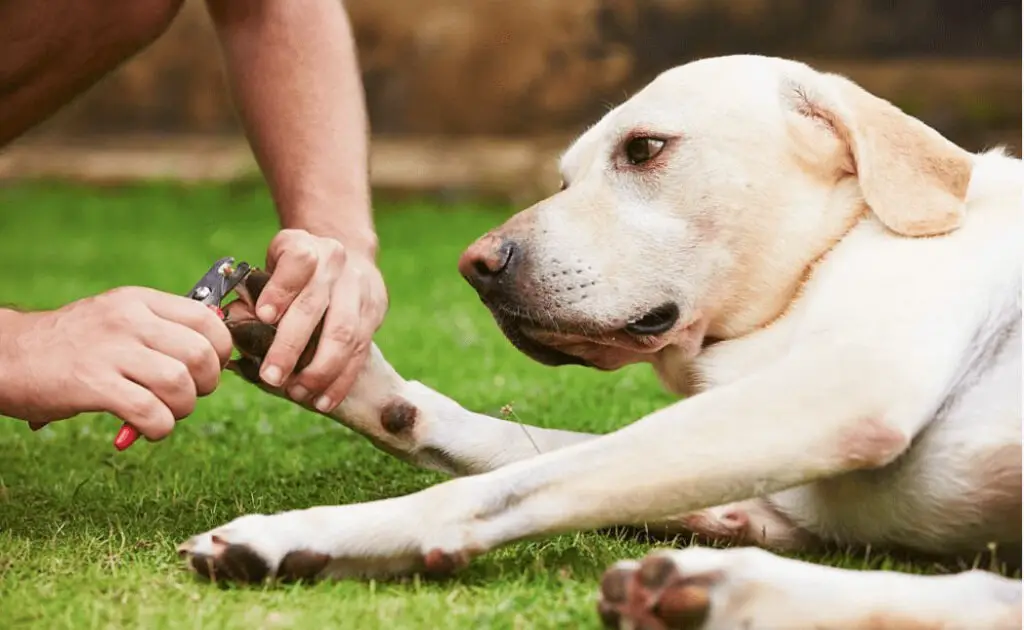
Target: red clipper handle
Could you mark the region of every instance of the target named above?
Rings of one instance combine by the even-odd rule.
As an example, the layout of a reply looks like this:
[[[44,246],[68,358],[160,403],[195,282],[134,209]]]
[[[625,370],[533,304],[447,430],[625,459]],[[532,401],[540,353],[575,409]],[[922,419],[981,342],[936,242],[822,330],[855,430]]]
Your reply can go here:
[[[137,441],[140,436],[139,432],[134,427],[127,423],[124,423],[116,435],[113,444],[118,451],[124,451]],[[224,319],[224,315],[221,309],[215,305],[209,305],[209,308],[213,310],[222,321]]]

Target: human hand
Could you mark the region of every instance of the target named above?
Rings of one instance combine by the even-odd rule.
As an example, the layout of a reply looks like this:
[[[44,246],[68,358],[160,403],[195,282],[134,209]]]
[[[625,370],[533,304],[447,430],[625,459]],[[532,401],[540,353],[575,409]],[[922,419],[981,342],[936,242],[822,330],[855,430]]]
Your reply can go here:
[[[314,235],[302,230],[284,229],[273,239],[268,250],[267,270],[271,275],[255,306],[256,316],[265,323],[278,325],[276,337],[262,364],[260,377],[271,386],[284,388],[295,402],[310,401],[323,414],[332,411],[346,396],[367,359],[372,337],[381,324],[389,303],[383,279],[370,252],[346,248],[339,240]],[[315,353],[310,363],[295,374],[296,363],[322,320],[323,326]]]
[[[217,315],[199,302],[146,288],[124,287],[74,302],[55,311],[31,312],[0,311],[0,382],[5,383],[0,395],[0,413],[27,421],[36,426],[91,411],[111,412],[150,440],[160,440],[172,431],[176,422],[194,411],[197,397],[210,394],[218,385],[222,368],[230,357],[232,345],[229,332]]]

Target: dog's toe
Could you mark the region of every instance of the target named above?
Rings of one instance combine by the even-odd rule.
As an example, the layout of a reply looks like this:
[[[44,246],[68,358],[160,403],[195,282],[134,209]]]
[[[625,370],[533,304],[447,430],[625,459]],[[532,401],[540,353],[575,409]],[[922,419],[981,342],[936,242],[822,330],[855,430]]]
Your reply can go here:
[[[622,618],[621,609],[628,601],[631,583],[636,569],[637,563],[630,561],[618,563],[606,571],[601,580],[600,595],[598,605],[598,612],[604,626],[608,628],[619,628]]]
[[[655,553],[639,562],[624,562],[616,564],[605,573],[601,585],[601,593],[598,604],[598,612],[605,627],[612,628],[642,628],[650,630],[687,630],[701,628],[708,615],[710,607],[709,587],[706,581],[697,578],[683,577],[670,554]]]
[[[194,539],[189,539],[189,540],[179,545],[176,550],[179,558],[186,558],[192,551],[195,545]]]
[[[247,544],[233,544],[215,535],[205,535],[194,538],[179,546],[178,554],[185,559],[189,568],[199,575],[213,581],[228,581],[250,583],[263,582],[271,573],[270,563]]]

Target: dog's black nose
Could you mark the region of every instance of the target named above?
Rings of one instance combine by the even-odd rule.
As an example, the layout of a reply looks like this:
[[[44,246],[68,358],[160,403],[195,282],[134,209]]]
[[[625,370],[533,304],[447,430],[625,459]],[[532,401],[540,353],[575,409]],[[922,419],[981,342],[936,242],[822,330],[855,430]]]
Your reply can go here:
[[[490,293],[507,281],[517,261],[517,247],[515,242],[494,234],[488,234],[481,238],[466,249],[460,258],[458,265],[460,273],[482,297]]]

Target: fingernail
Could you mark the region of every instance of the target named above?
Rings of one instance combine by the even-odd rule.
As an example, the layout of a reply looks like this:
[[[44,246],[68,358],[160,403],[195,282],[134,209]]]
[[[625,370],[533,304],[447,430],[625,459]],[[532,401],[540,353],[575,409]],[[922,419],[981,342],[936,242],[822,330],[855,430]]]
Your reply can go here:
[[[294,385],[289,391],[289,395],[294,401],[299,402],[305,400],[309,393],[307,389],[301,385]]]
[[[283,375],[281,369],[272,365],[267,367],[263,370],[262,377],[265,382],[270,385],[276,387],[281,385],[283,381]]]
[[[273,305],[266,304],[261,306],[257,309],[257,316],[265,323],[273,323],[276,321],[277,311]]]
[[[317,410],[323,413],[327,413],[333,410],[334,405],[332,401],[326,396],[321,396],[316,400],[315,405]]]

